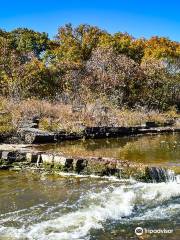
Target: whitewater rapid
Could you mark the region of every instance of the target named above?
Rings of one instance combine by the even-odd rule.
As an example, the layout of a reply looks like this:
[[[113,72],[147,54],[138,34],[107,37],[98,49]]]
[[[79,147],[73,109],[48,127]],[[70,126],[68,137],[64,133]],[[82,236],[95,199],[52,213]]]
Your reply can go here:
[[[41,204],[28,209],[2,214],[0,216],[0,239],[3,240],[7,239],[16,240],[26,239],[27,240],[65,240],[76,239],[80,240],[89,239],[89,234],[92,229],[103,229],[105,221],[115,220],[121,222],[125,221],[153,219],[164,219],[169,218],[173,215],[180,214],[180,185],[178,181],[172,181],[165,183],[144,183],[132,181],[128,183],[121,180],[119,186],[111,184],[102,188],[100,191],[95,191],[93,188],[82,194],[77,201],[76,201],[67,208],[66,202],[60,203],[56,205],[46,207],[46,204]],[[9,221],[21,223],[18,227],[6,225]],[[38,215],[38,210],[44,208],[44,213],[42,210]],[[170,201],[173,199],[178,199],[178,201]]]

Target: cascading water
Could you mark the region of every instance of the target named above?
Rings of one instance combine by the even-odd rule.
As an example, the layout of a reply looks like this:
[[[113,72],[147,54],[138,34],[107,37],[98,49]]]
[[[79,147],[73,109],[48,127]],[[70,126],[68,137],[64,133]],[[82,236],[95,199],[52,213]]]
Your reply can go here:
[[[167,182],[176,181],[177,179],[176,175],[175,175],[174,171],[170,170],[171,169],[166,169],[158,167],[150,167],[146,168],[146,179],[153,182]]]
[[[19,192],[15,199],[10,185],[8,197],[4,196],[11,201],[8,203],[18,205],[24,204],[24,208],[14,210],[0,214],[0,239],[23,240],[65,240],[76,239],[80,240],[91,239],[108,239],[109,228],[113,226],[117,233],[121,229],[132,237],[134,234],[134,229],[142,221],[144,222],[149,221],[154,222],[155,226],[159,225],[159,220],[168,222],[171,221],[180,223],[180,186],[173,172],[169,171],[162,171],[159,169],[153,169],[152,175],[155,179],[158,173],[158,179],[165,178],[166,182],[159,182],[149,183],[137,182],[131,179],[127,180],[107,178],[81,178],[76,182],[75,178],[64,180],[52,180],[48,178],[36,180],[28,180],[24,183],[23,192]],[[38,196],[37,202],[33,202],[31,207],[25,204],[24,199],[31,196]],[[16,182],[16,188],[22,184],[22,179],[14,179],[14,185]],[[41,204],[41,199],[48,201]]]

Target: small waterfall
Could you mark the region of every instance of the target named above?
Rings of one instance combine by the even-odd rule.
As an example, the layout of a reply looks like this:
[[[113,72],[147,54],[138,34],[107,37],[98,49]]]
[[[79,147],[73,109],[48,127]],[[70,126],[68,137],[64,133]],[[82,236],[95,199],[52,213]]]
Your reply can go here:
[[[175,175],[174,171],[170,170],[171,169],[166,169],[158,167],[147,167],[146,170],[146,174],[145,172],[146,178],[146,180],[152,182],[169,182],[176,181],[177,179],[176,175]]]

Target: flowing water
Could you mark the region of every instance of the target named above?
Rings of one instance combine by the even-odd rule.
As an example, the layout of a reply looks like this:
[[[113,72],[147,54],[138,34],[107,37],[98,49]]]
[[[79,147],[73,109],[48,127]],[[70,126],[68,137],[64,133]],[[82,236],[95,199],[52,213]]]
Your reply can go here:
[[[74,141],[67,141],[57,144],[51,144],[38,146],[37,148],[41,150],[61,152],[67,155],[74,156],[84,156],[111,157],[119,159],[124,159],[137,162],[141,162],[147,164],[163,165],[180,167],[180,134],[165,134],[163,135],[141,136],[129,137],[106,139],[91,139],[83,141],[82,140]]]
[[[175,177],[170,170],[168,181],[159,183],[146,183],[138,182],[132,179],[124,180],[111,177],[103,177],[55,176],[34,173],[22,172],[0,171],[0,240],[69,240],[73,239],[82,240],[109,240],[142,239],[159,239],[180,240],[180,176]],[[112,156],[121,153],[121,156],[131,156],[134,148],[137,161],[144,157],[146,161],[150,161],[154,163],[156,158],[158,163],[174,164],[179,165],[179,149],[180,139],[178,135],[166,135],[162,136],[130,139],[130,142],[123,140],[127,143],[122,144],[120,139],[115,144],[113,140],[107,140],[112,143]],[[90,154],[100,152],[101,145],[103,153],[110,154],[110,144],[105,142],[98,147],[98,142],[103,140],[96,140],[93,144],[94,147],[89,150]],[[142,227],[145,233],[139,238],[134,232],[136,227]],[[82,144],[82,149],[79,143],[74,143],[77,147],[79,146],[78,152],[84,153],[84,144],[85,144],[87,150],[90,142]],[[55,149],[59,151],[59,146],[50,145],[49,150]],[[125,155],[123,149],[130,144],[131,145]],[[63,145],[62,150],[67,152],[67,144]],[[159,147],[162,147],[163,152],[161,155]],[[161,233],[152,232],[152,230],[161,231]],[[69,149],[71,152],[72,144],[69,144]],[[162,233],[165,229],[167,233]]]

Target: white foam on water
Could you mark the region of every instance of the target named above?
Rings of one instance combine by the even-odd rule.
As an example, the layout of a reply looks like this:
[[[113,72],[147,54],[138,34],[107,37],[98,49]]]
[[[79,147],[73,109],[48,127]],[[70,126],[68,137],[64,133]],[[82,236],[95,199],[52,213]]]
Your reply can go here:
[[[175,181],[179,184],[180,184],[180,175],[176,175],[176,177]]]
[[[146,210],[145,216],[153,218],[153,214],[156,219],[157,214],[160,218],[164,218],[169,214],[168,208],[179,207],[176,205],[170,206],[169,205],[163,213],[161,208],[161,204],[167,200],[169,200],[173,197],[180,197],[180,186],[177,182],[159,183],[140,183],[136,182],[136,183],[129,185],[113,186],[104,188],[103,190],[97,193],[90,191],[83,195],[79,206],[70,212],[49,220],[40,222],[27,227],[23,227],[19,229],[14,227],[0,227],[0,236],[5,237],[11,237],[11,239],[17,239],[19,240],[24,238],[30,240],[53,240],[88,239],[88,235],[91,229],[98,229],[103,228],[103,224],[108,220],[117,220],[121,221],[122,217],[129,217],[130,221],[135,206]],[[142,217],[140,213],[138,217]],[[159,215],[162,211],[163,214]],[[149,210],[153,208],[153,211]]]
[[[153,209],[147,210],[144,214],[144,212],[138,216],[133,217],[133,220],[149,220],[164,219],[168,219],[172,216],[179,214],[180,214],[180,204],[176,204],[176,203],[174,204],[170,204],[166,206],[159,206]]]
[[[123,179],[115,176],[100,176],[93,174],[88,175],[86,174],[81,175],[76,173],[60,172],[59,172],[56,174],[62,177],[68,177],[68,178],[70,177],[83,179],[84,177],[84,179],[91,178],[99,179],[104,180],[102,179],[116,182],[132,182],[132,183],[136,182],[136,180],[132,178],[127,179]]]

